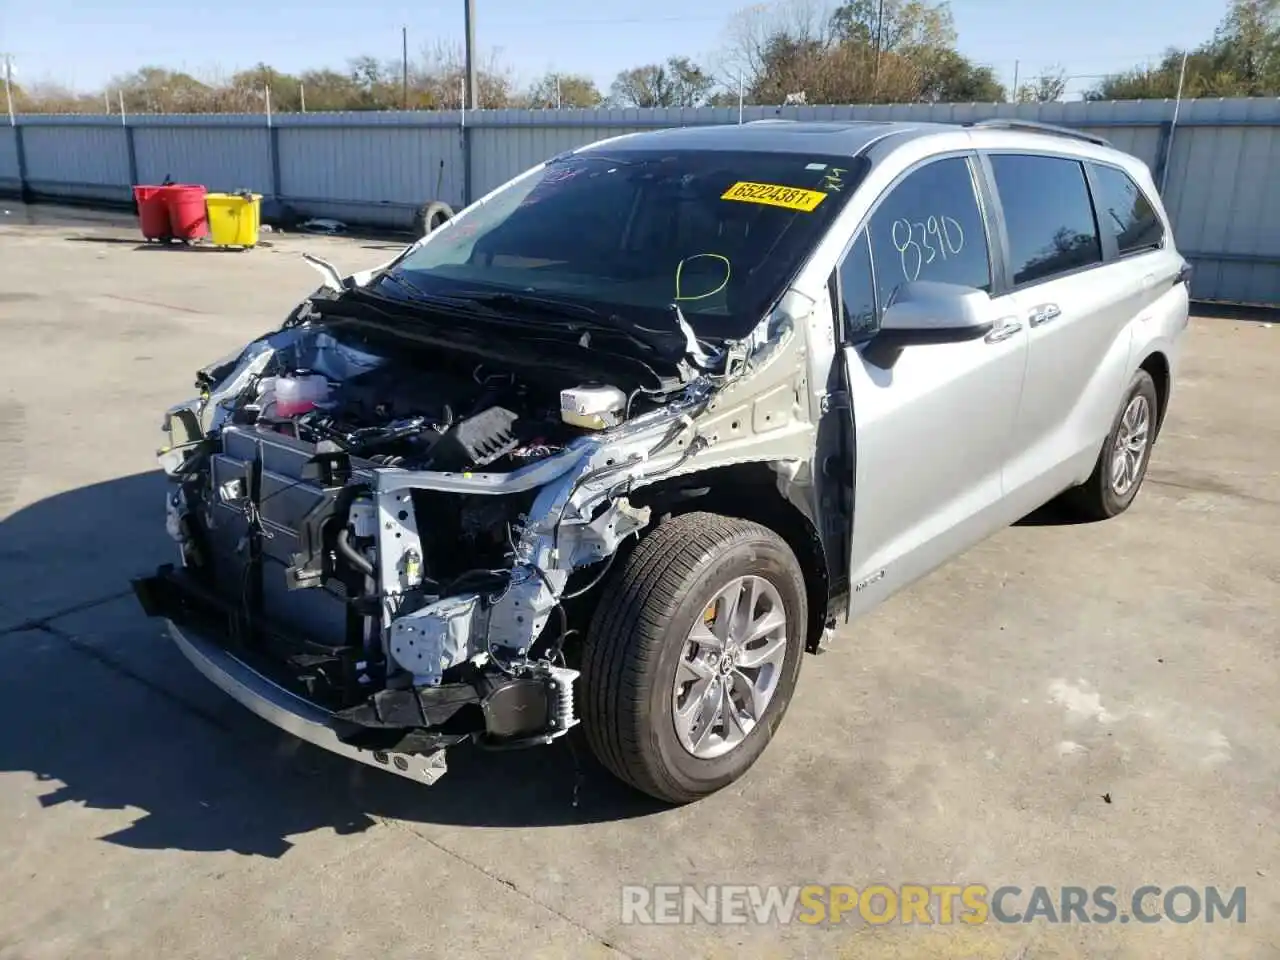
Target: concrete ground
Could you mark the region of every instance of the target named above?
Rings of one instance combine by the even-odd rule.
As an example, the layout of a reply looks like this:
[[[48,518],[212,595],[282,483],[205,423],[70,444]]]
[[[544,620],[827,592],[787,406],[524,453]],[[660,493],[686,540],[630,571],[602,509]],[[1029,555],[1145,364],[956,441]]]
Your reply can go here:
[[[430,789],[317,752],[257,720],[202,679],[137,609],[126,580],[170,558],[154,458],[162,409],[190,393],[194,369],[274,326],[317,279],[297,254],[309,249],[351,268],[376,264],[395,250],[384,242],[274,235],[271,245],[244,254],[140,247],[131,231],[104,222],[33,225],[0,215],[0,784],[0,958],[124,957],[467,956],[574,957],[1219,958],[1280,956],[1280,663],[1280,328],[1247,318],[1195,320],[1174,405],[1144,490],[1130,513],[1110,523],[1068,526],[1040,516],[995,536],[843,633],[834,651],[805,663],[795,704],[760,764],[740,784],[689,808],[663,811],[625,791],[585,760],[580,779],[569,746],[505,755],[455,750],[449,775]],[[1247,887],[1246,923],[940,926],[633,926],[619,922],[622,883],[763,883],[1069,885]]]

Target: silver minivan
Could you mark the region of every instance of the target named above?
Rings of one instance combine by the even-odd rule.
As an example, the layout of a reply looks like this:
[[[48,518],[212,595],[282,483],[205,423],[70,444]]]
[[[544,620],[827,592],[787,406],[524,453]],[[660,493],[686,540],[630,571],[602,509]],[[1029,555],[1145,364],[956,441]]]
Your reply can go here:
[[[382,267],[347,276],[312,257],[326,279],[276,330],[197,374],[198,397],[168,411],[161,462],[172,481],[165,508],[179,561],[134,584],[138,597],[200,671],[251,710],[290,733],[348,757],[429,784],[443,775],[450,747],[524,748],[582,734],[606,768],[640,790],[674,804],[705,796],[740,777],[763,751],[787,708],[805,652],[823,649],[836,629],[963,550],[1056,497],[1086,518],[1115,517],[1134,501],[1169,403],[1188,312],[1189,272],[1145,164],[1084,133],[1013,121],[970,124],[765,122],[656,131],[611,138],[558,156],[499,187]]]

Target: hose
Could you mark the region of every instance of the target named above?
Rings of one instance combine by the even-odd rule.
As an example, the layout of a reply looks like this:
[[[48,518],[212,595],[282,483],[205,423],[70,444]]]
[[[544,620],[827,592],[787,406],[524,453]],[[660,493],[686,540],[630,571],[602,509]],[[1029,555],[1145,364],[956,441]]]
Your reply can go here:
[[[337,534],[336,545],[339,551],[350,564],[371,578],[375,573],[373,564],[350,544],[350,529],[344,529]]]

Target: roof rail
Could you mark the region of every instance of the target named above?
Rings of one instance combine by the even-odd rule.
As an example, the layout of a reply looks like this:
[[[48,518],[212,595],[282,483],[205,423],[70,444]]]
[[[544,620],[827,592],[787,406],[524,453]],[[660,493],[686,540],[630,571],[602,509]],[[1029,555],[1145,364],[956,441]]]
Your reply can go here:
[[[963,126],[999,129],[1022,130],[1072,138],[1092,143],[1100,146],[1111,147],[1111,143],[1104,138],[1075,129],[1052,124],[1014,118],[992,118],[964,123]]]

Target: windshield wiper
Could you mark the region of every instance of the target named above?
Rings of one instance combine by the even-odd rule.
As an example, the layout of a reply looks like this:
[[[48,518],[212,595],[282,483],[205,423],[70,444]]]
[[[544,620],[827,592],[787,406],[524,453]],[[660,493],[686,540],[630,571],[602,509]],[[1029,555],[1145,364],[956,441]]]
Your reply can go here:
[[[567,314],[595,320],[604,317],[600,311],[585,304],[521,292],[504,291],[496,292],[464,293],[462,298],[485,306],[514,308],[560,316]]]
[[[517,314],[530,319],[534,316],[544,316],[567,321],[564,328],[576,331],[584,326],[620,336],[647,350],[669,356],[673,346],[659,335],[645,336],[649,331],[616,314],[608,314],[585,304],[525,292],[502,291],[498,292],[468,292],[458,297],[460,302],[466,302],[490,309],[504,309],[508,315]]]
[[[378,278],[379,282],[385,280],[393,282],[417,299],[430,300],[432,295],[411,281],[401,273],[397,273],[392,269],[387,269]]]

